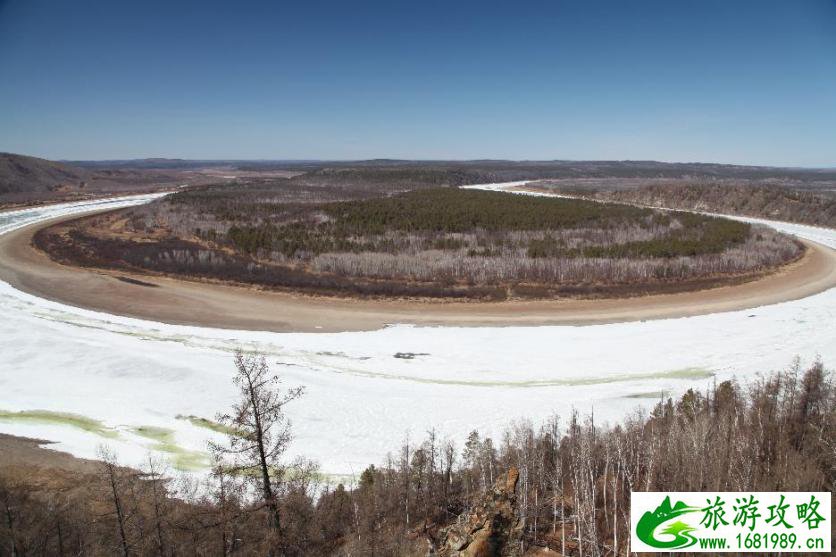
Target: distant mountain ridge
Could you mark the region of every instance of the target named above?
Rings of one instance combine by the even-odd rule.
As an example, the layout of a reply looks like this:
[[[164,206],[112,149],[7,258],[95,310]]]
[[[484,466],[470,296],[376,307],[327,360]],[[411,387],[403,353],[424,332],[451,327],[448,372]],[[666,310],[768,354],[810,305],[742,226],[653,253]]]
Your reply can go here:
[[[693,162],[675,163],[651,161],[618,160],[582,161],[560,160],[541,161],[529,160],[518,161],[495,159],[461,160],[412,160],[400,159],[340,160],[299,160],[239,159],[195,160],[170,158],[145,158],[147,159],[98,161],[64,161],[73,166],[90,169],[155,169],[182,170],[217,167],[229,167],[241,170],[262,171],[279,169],[294,170],[338,170],[365,168],[370,169],[395,167],[420,170],[430,167],[436,169],[478,172],[508,180],[547,178],[681,178],[688,177],[711,178],[776,179],[806,181],[836,180],[836,169],[756,166]]]
[[[391,184],[400,190],[412,185],[459,185],[526,180],[561,180],[580,183],[598,180],[633,182],[664,180],[675,182],[704,182],[713,184],[746,183],[753,185],[772,185],[829,192],[836,190],[836,169],[781,168],[707,163],[671,163],[651,161],[578,161],[558,160],[546,161],[468,160],[462,161],[377,159],[353,161],[301,160],[193,160],[174,158],[151,158],[131,160],[89,161],[56,161],[10,153],[0,153],[0,205],[8,206],[150,190],[156,188],[218,181],[218,170],[226,174],[247,174],[246,179],[253,179],[252,173],[290,171],[299,174],[294,180],[308,185],[342,186],[364,184]],[[276,175],[264,175],[263,179],[276,179]]]
[[[8,153],[0,153],[0,195],[19,193],[36,193],[53,191],[62,187],[78,189],[83,188],[86,181],[90,179],[90,174],[87,170],[70,165],[39,158]]]
[[[192,176],[178,170],[166,170],[131,168],[112,168],[104,166],[93,168],[83,168],[73,164],[11,153],[0,153],[0,207],[4,208],[51,202],[68,201],[99,196],[147,192],[199,181],[200,177]]]

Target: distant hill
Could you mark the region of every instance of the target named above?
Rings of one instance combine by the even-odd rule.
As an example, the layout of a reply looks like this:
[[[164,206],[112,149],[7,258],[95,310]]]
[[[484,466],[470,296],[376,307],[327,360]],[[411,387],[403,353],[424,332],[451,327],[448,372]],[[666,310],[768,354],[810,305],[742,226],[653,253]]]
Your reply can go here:
[[[779,186],[791,189],[816,191],[832,198],[836,197],[836,170],[747,166],[704,163],[668,163],[653,161],[589,161],[427,160],[405,160],[383,159],[353,161],[299,160],[199,160],[156,158],[128,160],[82,161],[52,161],[23,155],[0,153],[0,206],[11,206],[153,190],[165,187],[214,183],[233,175],[241,181],[263,180],[274,181],[279,178],[276,172],[293,172],[293,184],[309,187],[367,188],[378,192],[399,191],[429,186],[455,186],[478,183],[544,179],[571,182],[562,186],[588,186],[590,182],[607,182],[605,189],[622,189],[648,185],[659,181],[676,182],[681,185],[697,182],[718,185]]]
[[[35,157],[8,153],[0,153],[0,208],[5,208],[52,202],[70,201],[101,196],[148,192],[187,184],[204,183],[213,179],[197,175],[186,175],[180,170],[126,169],[102,167],[94,168],[83,168],[71,163],[52,161]]]
[[[631,189],[595,192],[594,197],[601,200],[625,202],[649,206],[662,206],[672,208],[733,214],[803,223],[818,226],[836,227],[836,199],[810,192],[772,186],[759,187],[750,185],[734,184],[687,184],[653,184]]]
[[[212,161],[179,159],[157,158],[148,158],[144,159],[106,160],[83,160],[61,161],[74,166],[95,170],[102,169],[174,169],[181,170],[197,168],[205,168],[230,166],[231,161]]]
[[[83,189],[90,176],[87,170],[65,164],[34,157],[5,153],[0,153],[0,195],[24,193],[42,193],[60,190],[74,190]]]
[[[836,181],[836,169],[790,168],[703,163],[670,163],[654,161],[578,161],[562,160],[540,161],[531,160],[519,161],[486,159],[482,160],[414,160],[380,159],[349,161],[311,160],[239,160],[233,159],[201,160],[150,158],[148,159],[89,161],[67,161],[71,165],[91,170],[111,169],[164,170],[182,170],[224,167],[250,171],[293,170],[309,172],[324,171],[331,179],[352,180],[367,174],[374,179],[385,175],[387,169],[395,169],[402,174],[411,171],[420,174],[428,170],[468,176],[464,183],[472,183],[472,179],[502,181],[533,179],[596,178],[694,178],[717,179],[768,180],[803,182]]]

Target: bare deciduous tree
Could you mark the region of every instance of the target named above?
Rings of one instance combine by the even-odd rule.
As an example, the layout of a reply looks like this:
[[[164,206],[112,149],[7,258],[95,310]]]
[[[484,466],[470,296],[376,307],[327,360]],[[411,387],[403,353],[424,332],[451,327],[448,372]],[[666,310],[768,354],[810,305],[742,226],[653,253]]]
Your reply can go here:
[[[286,390],[280,389],[278,376],[272,374],[264,356],[245,355],[241,350],[235,352],[236,375],[233,380],[239,391],[239,400],[234,404],[232,413],[219,415],[217,420],[229,430],[229,445],[212,444],[213,451],[220,456],[232,457],[230,472],[256,479],[264,506],[268,509],[270,523],[277,540],[280,540],[282,525],[279,508],[277,484],[281,483],[285,472],[281,459],[291,440],[291,426],[284,409],[288,403],[300,397],[304,391],[304,387],[296,387]]]
[[[115,515],[119,535],[120,549],[123,556],[128,557],[130,553],[130,544],[128,540],[127,525],[129,518],[129,514],[125,504],[123,488],[124,481],[123,474],[119,469],[115,454],[108,447],[100,446],[98,452],[98,456],[102,462],[103,472],[108,488],[113,509],[113,514]]]

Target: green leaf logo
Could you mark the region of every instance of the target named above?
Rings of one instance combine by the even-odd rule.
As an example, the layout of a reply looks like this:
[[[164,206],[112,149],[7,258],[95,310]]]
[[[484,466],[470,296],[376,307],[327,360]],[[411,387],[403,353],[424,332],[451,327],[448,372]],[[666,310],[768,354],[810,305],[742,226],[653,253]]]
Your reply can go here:
[[[700,508],[688,506],[681,501],[672,506],[670,501],[670,497],[666,497],[662,503],[652,512],[645,512],[636,526],[636,533],[638,538],[647,545],[657,548],[668,549],[680,549],[689,547],[697,543],[697,539],[689,533],[697,529],[681,521],[674,522],[658,533],[662,535],[673,536],[673,539],[663,541],[655,537],[655,530],[672,519],[687,513],[698,512]]]

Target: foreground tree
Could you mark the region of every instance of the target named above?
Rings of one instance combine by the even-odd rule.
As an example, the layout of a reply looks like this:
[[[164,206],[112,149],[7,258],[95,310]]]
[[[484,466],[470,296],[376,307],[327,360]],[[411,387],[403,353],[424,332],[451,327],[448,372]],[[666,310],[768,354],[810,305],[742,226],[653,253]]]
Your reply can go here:
[[[112,450],[105,446],[100,446],[98,450],[98,456],[102,463],[102,476],[107,486],[107,496],[112,507],[112,513],[115,518],[118,529],[120,553],[125,557],[130,555],[132,545],[128,538],[128,524],[131,519],[131,513],[127,507],[126,493],[129,489],[128,485],[131,481],[130,474],[119,467],[115,454]]]
[[[278,495],[284,472],[281,459],[292,438],[290,423],[284,411],[285,405],[301,396],[305,390],[302,386],[283,391],[277,376],[271,373],[264,356],[246,355],[240,350],[235,353],[236,374],[233,380],[239,391],[239,399],[233,406],[233,413],[218,415],[218,421],[229,430],[229,445],[212,444],[212,449],[220,458],[229,457],[232,461],[226,472],[252,479],[256,482],[264,506],[268,511],[270,523],[277,545],[281,538],[282,524],[279,509]]]

